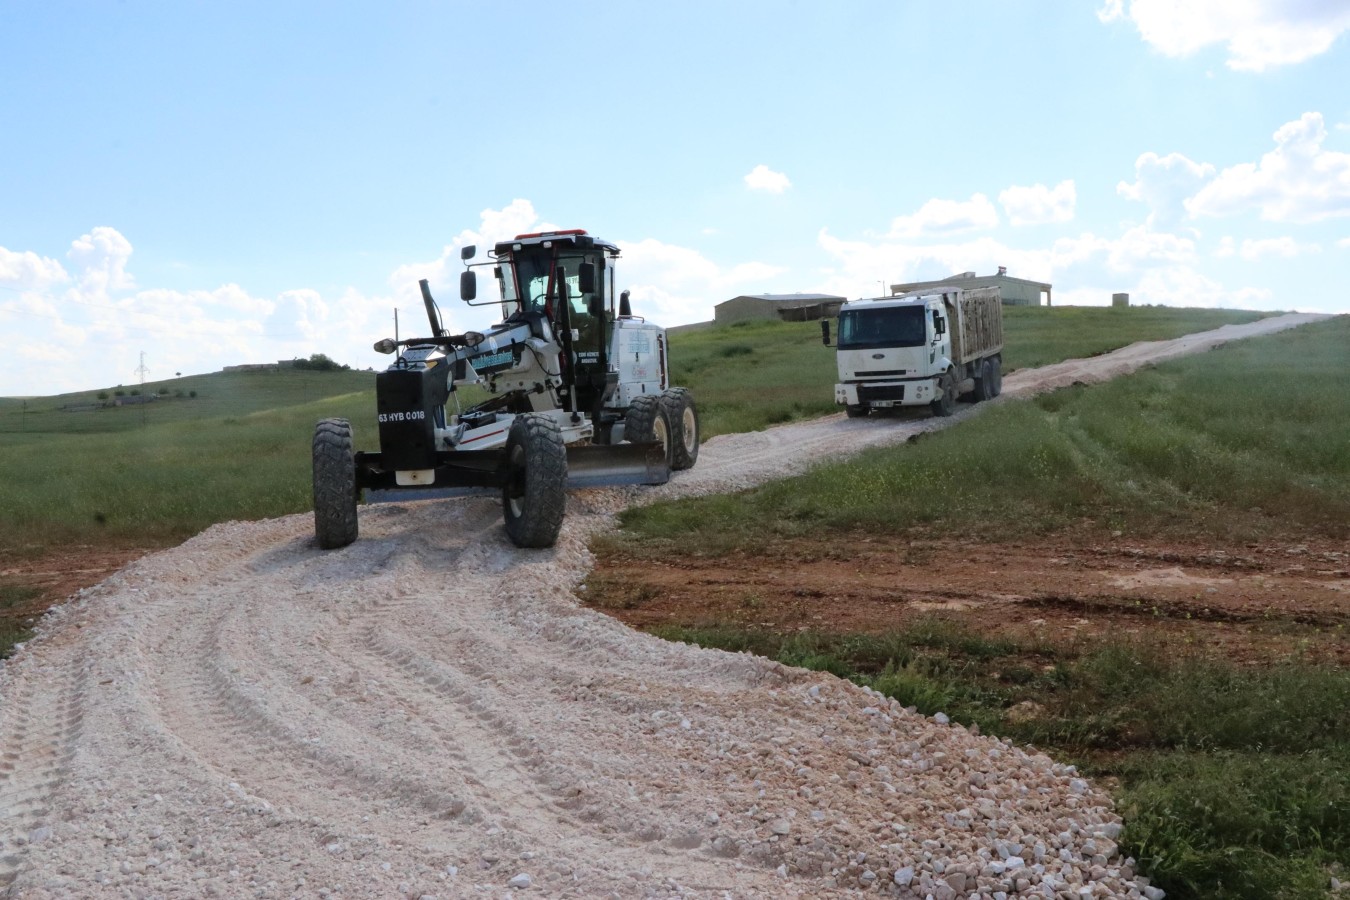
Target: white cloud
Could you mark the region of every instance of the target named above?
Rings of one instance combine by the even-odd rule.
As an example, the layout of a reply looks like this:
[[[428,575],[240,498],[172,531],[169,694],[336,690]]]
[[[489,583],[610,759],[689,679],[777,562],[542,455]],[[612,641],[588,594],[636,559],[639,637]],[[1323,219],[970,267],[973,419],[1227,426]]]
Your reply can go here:
[[[1273,136],[1277,147],[1262,157],[1259,163],[1245,163],[1226,169],[1184,203],[1191,216],[1226,216],[1255,208],[1260,210],[1261,218],[1270,221],[1308,223],[1350,214],[1350,154],[1322,149],[1326,131],[1322,114],[1311,111],[1278,129]]]
[[[1341,33],[1350,28],[1350,5],[1338,0],[1186,0],[1128,0],[1107,0],[1097,13],[1102,22],[1132,21],[1143,40],[1168,57],[1183,58],[1213,44],[1225,44],[1228,52],[1227,67],[1239,71],[1262,72],[1270,68],[1303,62],[1327,51]]]
[[[1174,224],[1183,217],[1185,200],[1202,187],[1215,173],[1215,167],[1207,163],[1197,163],[1178,153],[1160,156],[1150,151],[1138,157],[1135,164],[1136,180],[1132,183],[1120,182],[1117,186],[1117,194],[1147,204],[1150,209],[1150,224],[1166,227]]]
[[[623,251],[618,264],[620,291],[626,285],[630,290],[635,313],[650,317],[665,326],[712,320],[714,305],[742,293],[761,293],[770,290],[765,285],[788,270],[782,267],[756,262],[742,263],[728,267],[711,261],[695,250],[649,238],[636,242],[618,241]]]
[[[915,238],[923,236],[949,235],[967,231],[996,227],[999,220],[994,206],[984,194],[976,193],[967,201],[956,201],[936,198],[928,201],[913,215],[897,217],[892,222],[888,237],[899,239]]]
[[[540,220],[530,201],[517,198],[501,210],[485,209],[480,212],[480,226],[476,229],[465,229],[452,239],[434,260],[408,263],[397,267],[387,279],[394,295],[394,303],[404,315],[413,315],[416,322],[424,322],[424,308],[418,283],[420,279],[428,279],[429,287],[441,310],[443,325],[452,332],[484,327],[500,318],[498,306],[468,307],[459,300],[459,275],[464,270],[460,255],[461,247],[473,245],[477,248],[476,261],[487,260],[486,254],[496,243],[523,233],[556,230],[562,227]],[[488,301],[497,296],[495,285],[488,283],[482,268],[476,270],[478,277],[478,302]]]
[[[73,242],[67,256],[81,271],[80,282],[82,291],[94,295],[105,296],[110,292],[134,288],[134,281],[125,271],[126,264],[132,253],[132,247],[129,241],[114,228],[102,226],[93,229]]]
[[[1231,236],[1224,236],[1220,241],[1218,246],[1213,254],[1219,258],[1227,258],[1233,256],[1236,251],[1235,239]]]
[[[875,295],[879,278],[889,284],[936,279],[967,270],[990,275],[1003,265],[1011,276],[1052,283],[1070,273],[1078,279],[1135,275],[1160,265],[1175,266],[1191,263],[1198,257],[1194,239],[1182,235],[1156,231],[1147,226],[1136,226],[1111,239],[1088,232],[1056,239],[1047,246],[1018,249],[986,235],[965,241],[952,241],[854,240],[841,239],[823,228],[818,235],[818,244],[837,263],[822,290],[851,297]]]
[[[1245,260],[1254,261],[1269,257],[1291,258],[1306,253],[1316,253],[1322,251],[1318,244],[1302,245],[1290,236],[1270,239],[1247,239],[1242,242],[1240,253]]]
[[[58,261],[44,257],[30,251],[19,253],[0,247],[0,284],[13,285],[23,288],[40,289],[68,281],[69,276]]]
[[[1189,307],[1255,309],[1267,305],[1272,298],[1271,291],[1258,288],[1227,289],[1220,283],[1188,266],[1170,266],[1146,270],[1135,285],[1128,289],[1132,305],[1144,304]]]
[[[761,164],[756,166],[751,172],[744,176],[744,182],[750,190],[762,191],[777,194],[781,194],[791,186],[791,182],[784,173],[772,171],[765,165]]]
[[[1349,237],[1338,240],[1336,245],[1339,247],[1344,248],[1350,249],[1350,237]]]
[[[1147,262],[1189,262],[1196,258],[1195,242],[1189,238],[1170,233],[1153,231],[1147,226],[1137,226],[1124,232],[1120,238],[1107,244],[1106,262],[1110,269],[1117,272],[1128,272]]]
[[[999,201],[1013,226],[1067,222],[1074,218],[1076,203],[1076,190],[1074,181],[1070,179],[1061,182],[1051,189],[1040,183],[1030,186],[1011,186],[999,194]]]

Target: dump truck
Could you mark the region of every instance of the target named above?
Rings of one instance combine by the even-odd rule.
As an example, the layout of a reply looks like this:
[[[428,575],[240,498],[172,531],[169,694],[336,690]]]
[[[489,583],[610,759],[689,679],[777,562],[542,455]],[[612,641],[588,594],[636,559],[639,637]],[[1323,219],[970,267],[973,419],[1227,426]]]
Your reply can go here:
[[[999,287],[932,290],[846,302],[838,313],[836,402],[853,418],[868,416],[873,410],[904,406],[929,405],[934,415],[951,416],[958,398],[978,402],[998,396],[1001,391],[1003,336],[1002,304]],[[830,322],[822,321],[822,342],[830,344]]]
[[[324,419],[317,424],[312,445],[314,514],[317,542],[324,550],[347,546],[359,537],[358,503],[439,497],[477,491],[500,492],[507,535],[518,547],[552,547],[562,526],[567,488],[623,484],[660,484],[697,461],[700,439],[699,415],[691,392],[670,384],[666,330],[633,313],[628,290],[615,295],[618,246],[577,229],[522,234],[495,244],[485,261],[475,262],[476,247],[461,248],[460,299],[473,306],[500,305],[502,321],[482,332],[449,333],[426,280],[419,282],[430,335],[380,339],[373,348],[396,358],[375,380],[379,450],[355,451],[352,425],[345,419]],[[497,286],[497,298],[478,300],[477,269],[488,268]],[[486,391],[487,399],[469,406],[460,405],[459,390],[471,385]]]

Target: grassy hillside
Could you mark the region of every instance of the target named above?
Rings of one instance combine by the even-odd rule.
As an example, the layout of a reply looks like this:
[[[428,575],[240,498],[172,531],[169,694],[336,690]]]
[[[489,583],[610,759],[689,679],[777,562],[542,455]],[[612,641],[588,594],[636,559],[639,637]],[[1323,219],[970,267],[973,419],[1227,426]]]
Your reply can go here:
[[[0,483],[0,546],[10,551],[40,552],[44,547],[61,542],[110,542],[154,546],[183,539],[218,521],[281,515],[309,507],[309,446],[316,419],[343,415],[358,423],[374,422],[373,376],[364,372],[288,372],[205,375],[183,380],[198,397],[170,397],[145,406],[70,412],[61,408],[90,401],[94,393],[28,401],[28,413],[12,399],[0,410],[0,448],[14,476]]]
[[[759,430],[775,424],[838,412],[832,393],[837,374],[834,350],[821,344],[819,323],[756,321],[680,332],[671,337],[672,381],[691,388],[699,404],[705,438],[719,434]],[[1261,318],[1265,313],[1225,310],[1142,307],[1125,308],[1009,307],[1005,309],[1005,372],[1069,359],[1094,356],[1142,340],[1159,340]]]
[[[163,424],[216,420],[293,407],[327,396],[373,390],[374,378],[371,372],[278,370],[262,372],[216,373],[53,396],[21,399],[0,397],[0,436],[18,433],[97,434],[134,430]],[[132,391],[159,397],[153,403],[91,410],[86,407],[101,404],[100,393],[111,401],[119,391],[128,396]]]
[[[199,375],[134,387],[162,398],[151,404],[94,410],[99,391],[25,400],[0,399],[0,450],[17,476],[0,481],[0,549],[38,551],[47,545],[75,540],[160,544],[182,539],[215,522],[280,515],[310,508],[309,449],[314,421],[325,416],[346,416],[353,421],[359,447],[372,446],[374,435],[373,374],[366,372],[279,371]],[[832,391],[835,375],[833,350],[820,344],[818,323],[755,322],[687,331],[672,336],[672,380],[692,388],[699,403],[706,437],[836,412]],[[1091,354],[1142,339],[1156,339],[1256,318],[1260,314],[1217,310],[1146,308],[1007,308],[1006,360],[1013,367]]]
[[[1206,532],[1233,539],[1258,539],[1271,521],[1337,539],[1350,536],[1350,317],[1343,317],[1257,340],[1240,342],[1102,385],[1065,389],[1026,402],[999,404],[961,427],[928,435],[906,447],[881,449],[740,495],[710,497],[633,509],[624,515],[625,528],[639,539],[676,535],[682,547],[714,551],[754,548],[769,533],[787,537],[865,531],[899,533],[918,524],[956,529],[977,518],[984,534],[995,537],[1066,528],[1088,519],[1096,527],[1138,534]]]

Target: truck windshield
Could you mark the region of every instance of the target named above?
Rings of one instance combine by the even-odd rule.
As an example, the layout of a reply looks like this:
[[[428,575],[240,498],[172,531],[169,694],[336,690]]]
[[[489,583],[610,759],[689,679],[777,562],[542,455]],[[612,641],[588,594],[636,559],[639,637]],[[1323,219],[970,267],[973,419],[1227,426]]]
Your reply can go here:
[[[838,327],[838,349],[851,349],[922,346],[927,342],[925,312],[922,306],[867,308],[840,312]]]

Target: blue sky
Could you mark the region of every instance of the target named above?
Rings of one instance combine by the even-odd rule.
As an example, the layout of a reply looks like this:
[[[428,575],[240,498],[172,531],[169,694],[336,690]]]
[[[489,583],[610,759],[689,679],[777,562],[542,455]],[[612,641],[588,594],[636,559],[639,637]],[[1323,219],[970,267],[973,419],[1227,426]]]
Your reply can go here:
[[[582,227],[625,248],[618,273],[640,312],[667,326],[710,319],[714,304],[742,293],[803,291],[872,297],[888,283],[996,270],[1053,283],[1056,305],[1104,305],[1120,290],[1137,303],[1350,312],[1350,23],[1350,0],[1249,0],[907,3],[703,2],[582,6],[546,3],[0,2],[0,324],[8,351],[0,359],[0,396],[39,395],[135,383],[142,350],[151,380],[321,352],[359,368],[387,363],[369,345],[392,332],[393,309],[420,318],[416,280],[427,276],[455,330],[488,324],[457,300],[458,247],[548,227]]]

